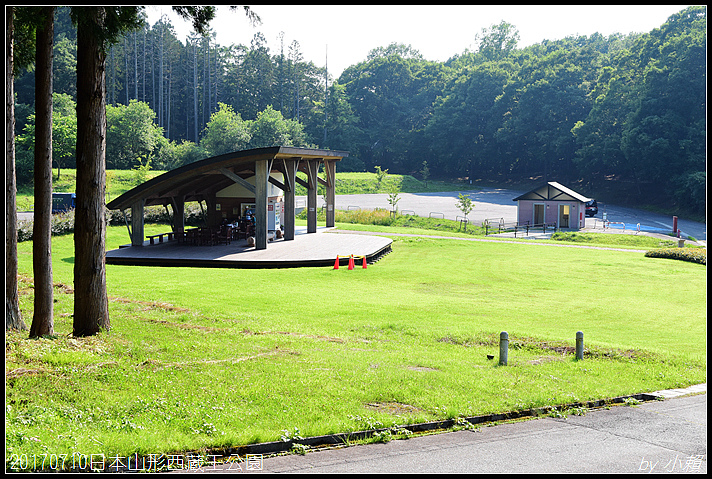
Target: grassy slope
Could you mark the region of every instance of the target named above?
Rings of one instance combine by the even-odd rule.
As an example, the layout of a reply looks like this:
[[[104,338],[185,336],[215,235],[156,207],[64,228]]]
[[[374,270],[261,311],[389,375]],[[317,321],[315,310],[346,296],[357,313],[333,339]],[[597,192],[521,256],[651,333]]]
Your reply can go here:
[[[6,369],[22,368],[36,371],[9,378],[6,392],[8,453],[160,453],[278,440],[283,430],[298,428],[303,436],[362,429],[375,420],[387,425],[570,402],[687,385],[706,381],[706,272],[702,265],[645,257],[640,253],[420,238],[395,238],[393,253],[367,269],[304,268],[265,271],[107,266],[113,331],[88,339],[71,339],[72,281],[71,235],[53,241],[57,339],[27,340],[24,335],[8,334]],[[31,243],[19,245],[23,315],[31,322]],[[591,355],[579,363],[540,343],[573,345],[575,331],[582,330]],[[502,329],[511,333],[510,367],[498,368],[485,354],[497,354],[496,338]],[[110,228],[106,244],[111,248],[126,242],[126,228]],[[397,404],[400,417],[373,405]]]

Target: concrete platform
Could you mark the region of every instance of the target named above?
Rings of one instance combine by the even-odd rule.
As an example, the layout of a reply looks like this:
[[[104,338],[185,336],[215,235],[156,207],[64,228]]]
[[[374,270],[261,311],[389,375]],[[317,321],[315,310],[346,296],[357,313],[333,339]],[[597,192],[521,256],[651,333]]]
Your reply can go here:
[[[341,265],[348,265],[348,255],[364,256],[369,264],[373,264],[384,255],[390,252],[392,240],[384,237],[365,235],[328,233],[331,228],[319,227],[317,233],[307,234],[306,227],[297,227],[294,240],[288,241],[281,239],[270,242],[265,250],[258,250],[248,246],[246,240],[233,241],[230,245],[204,246],[187,245],[172,241],[150,245],[147,240],[142,247],[128,246],[106,252],[106,264],[117,265],[183,267],[263,268],[280,268],[333,266],[338,254]],[[359,259],[358,267],[363,261]]]

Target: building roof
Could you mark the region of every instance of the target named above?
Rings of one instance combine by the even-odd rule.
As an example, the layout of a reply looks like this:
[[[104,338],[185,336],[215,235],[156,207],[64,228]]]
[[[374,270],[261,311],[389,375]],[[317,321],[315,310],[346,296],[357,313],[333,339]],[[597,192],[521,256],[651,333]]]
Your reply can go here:
[[[533,200],[562,201],[573,201],[588,202],[590,199],[556,182],[549,182],[516,198],[512,201],[525,200]]]
[[[168,204],[173,197],[183,196],[185,202],[202,200],[208,194],[216,192],[236,182],[231,176],[236,175],[244,179],[254,176],[255,162],[262,160],[298,159],[313,160],[317,159],[332,160],[339,160],[347,156],[349,152],[329,150],[279,146],[271,147],[238,151],[204,159],[175,169],[153,178],[121,195],[108,203],[107,207],[112,210],[129,208],[138,201],[143,200],[145,206]],[[281,162],[272,161],[272,169],[280,171]]]

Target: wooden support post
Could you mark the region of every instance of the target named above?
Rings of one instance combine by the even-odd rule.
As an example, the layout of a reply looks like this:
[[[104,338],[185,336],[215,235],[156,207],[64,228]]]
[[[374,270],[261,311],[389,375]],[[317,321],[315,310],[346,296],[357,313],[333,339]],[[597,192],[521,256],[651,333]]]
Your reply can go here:
[[[296,172],[298,168],[299,158],[284,159],[284,182],[286,189],[284,192],[284,241],[293,240],[295,236],[295,190]]]
[[[320,160],[315,160],[311,159],[307,161],[308,190],[307,201],[307,233],[317,233],[317,189],[318,181],[317,177],[318,171],[318,167]]]
[[[267,196],[268,188],[269,166],[270,161],[266,160],[257,160],[255,163],[255,249],[258,250],[266,249],[268,240],[267,231]]]
[[[141,199],[131,206],[131,242],[132,246],[143,246],[144,240],[144,208],[145,200]]]
[[[204,196],[206,207],[205,214],[206,212],[206,226],[211,227],[219,225],[221,220],[220,215],[216,210],[216,205],[218,201],[215,191],[211,192],[207,192]]]
[[[325,168],[326,182],[326,227],[335,227],[335,179],[336,161],[324,161]]]
[[[178,234],[183,234],[185,227],[185,217],[184,213],[185,209],[185,196],[177,196],[171,198],[172,205],[173,211],[173,231]]]

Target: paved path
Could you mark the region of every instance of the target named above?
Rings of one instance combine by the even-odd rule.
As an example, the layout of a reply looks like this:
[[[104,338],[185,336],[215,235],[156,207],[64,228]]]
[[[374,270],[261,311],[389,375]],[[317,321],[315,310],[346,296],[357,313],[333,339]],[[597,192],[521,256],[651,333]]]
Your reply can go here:
[[[503,218],[507,222],[516,221],[516,204],[512,199],[524,193],[524,191],[496,188],[483,188],[476,191],[425,193],[401,193],[398,205],[399,211],[410,212],[418,216],[431,216],[455,220],[463,214],[456,207],[458,193],[469,194],[476,206],[469,216],[470,222],[480,224],[485,219],[494,219]],[[622,222],[634,225],[638,223],[649,226],[672,229],[672,217],[636,209],[607,204],[599,202],[599,215],[595,218],[587,218],[587,223],[596,221],[600,222],[604,211],[611,222]],[[390,209],[387,194],[362,194],[360,195],[336,195],[336,208],[346,210],[350,208],[372,209],[377,208]],[[682,219],[678,219],[678,227],[684,236],[693,236],[700,242],[706,243],[706,224]],[[19,220],[32,219],[32,213],[22,212],[17,214]],[[306,197],[302,196],[297,198],[306,204]],[[323,198],[319,196],[320,208],[324,201]]]
[[[375,232],[356,231],[335,229],[329,232],[331,233],[356,235],[356,234],[376,236],[401,237],[418,237],[436,239],[446,239],[479,242],[516,243],[513,241],[508,241],[507,238],[514,238],[514,233],[491,235],[488,237],[472,237],[474,238],[434,235],[430,235],[403,233]],[[543,235],[530,235],[529,237],[532,241],[517,241],[516,244],[543,246],[605,250],[644,253],[649,250],[644,250],[625,248],[617,248],[597,246],[582,244],[560,244],[553,242],[543,242],[533,241],[535,239],[550,239],[551,233]],[[519,239],[523,239],[520,234]]]
[[[335,235],[327,233],[330,228],[320,227],[315,234],[307,234],[307,228],[297,226],[294,241],[277,240],[268,243],[267,249],[259,250],[247,245],[247,240],[236,240],[227,245],[200,246],[181,244],[174,241],[151,245],[145,240],[143,247],[123,247],[106,252],[106,264],[180,266],[215,267],[263,267],[332,266],[339,255],[341,265],[348,265],[348,256],[366,257],[368,261],[377,260],[381,255],[389,251],[392,240],[383,236],[373,235],[343,234]]]
[[[417,193],[401,193],[397,206],[399,211],[425,217],[432,216],[455,220],[463,214],[456,206],[458,193],[468,194],[476,205],[468,216],[471,223],[481,224],[484,219],[495,219],[504,218],[505,222],[516,222],[516,203],[512,200],[526,191],[497,188],[483,188],[476,191],[466,190],[459,192]],[[638,224],[672,230],[672,217],[642,210],[599,202],[599,212],[596,218],[586,218],[587,225],[594,224],[598,219],[599,229],[603,213],[606,212],[608,220],[614,222],[621,222],[634,225]],[[390,209],[387,194],[358,194],[356,195],[336,195],[336,208],[345,210],[358,208],[365,209],[383,208]],[[706,224],[679,218],[678,227],[684,236],[691,236],[706,244]],[[323,197],[319,199],[323,205]]]
[[[391,442],[312,452],[305,455],[288,455],[263,458],[261,471],[271,473],[529,473],[625,473],[648,472],[707,472],[707,416],[706,383],[684,390],[662,391],[655,393],[666,400],[646,402],[634,407],[620,406],[589,411],[583,416],[570,415],[566,418],[546,418],[479,428],[475,431],[463,431],[439,434]]]
[[[515,221],[517,208],[513,198],[525,193],[506,189],[485,188],[475,191],[448,192],[426,193],[403,193],[399,194],[398,211],[424,217],[430,216],[455,220],[463,215],[456,205],[459,193],[468,194],[476,206],[468,216],[469,220],[473,223],[480,224],[484,219],[503,218],[508,222]],[[391,209],[387,194],[357,194],[355,195],[336,195],[336,209],[346,210],[355,208],[368,209],[380,208]]]

